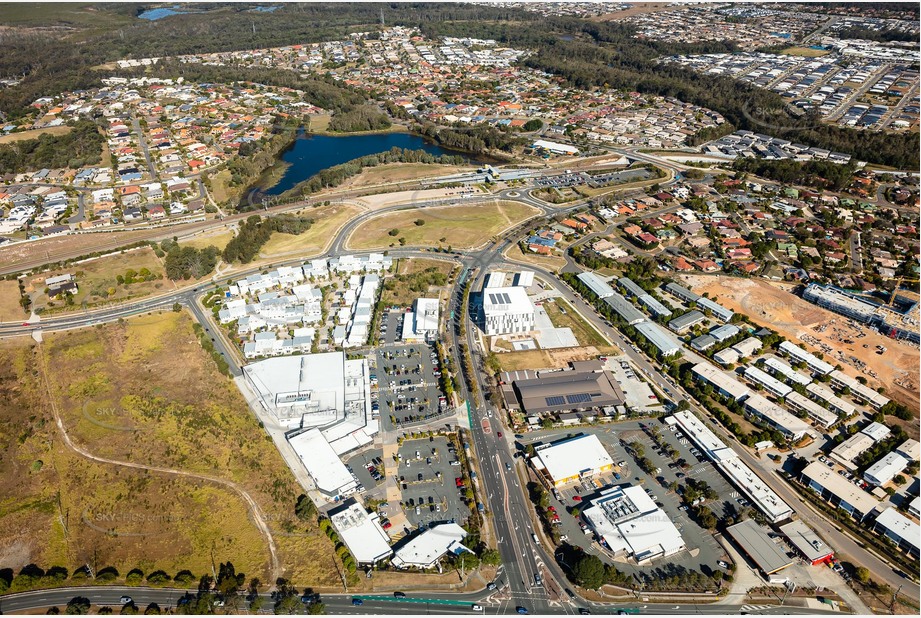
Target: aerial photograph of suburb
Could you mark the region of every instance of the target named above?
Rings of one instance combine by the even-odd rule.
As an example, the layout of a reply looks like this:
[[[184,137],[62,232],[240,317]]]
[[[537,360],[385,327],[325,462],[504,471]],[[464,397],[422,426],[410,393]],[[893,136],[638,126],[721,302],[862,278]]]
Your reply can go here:
[[[0,615],[458,615],[921,616],[921,1],[605,1],[178,1],[0,2]]]

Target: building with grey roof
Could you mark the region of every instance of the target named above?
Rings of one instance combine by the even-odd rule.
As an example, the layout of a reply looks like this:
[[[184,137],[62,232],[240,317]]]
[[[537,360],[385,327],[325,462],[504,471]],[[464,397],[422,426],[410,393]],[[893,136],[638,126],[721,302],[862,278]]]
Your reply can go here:
[[[690,342],[690,346],[695,350],[701,352],[706,350],[716,344],[716,339],[709,334],[705,334],[695,338]]]
[[[628,294],[638,298],[647,293],[644,289],[627,277],[622,277],[618,279],[618,283]]]
[[[591,290],[595,294],[600,298],[604,299],[610,296],[614,293],[614,289],[602,278],[593,272],[582,272],[577,275],[577,278]]]
[[[606,371],[593,372],[569,370],[556,372],[542,373],[536,378],[515,381],[513,385],[522,408],[529,414],[537,414],[622,405],[625,399],[623,393],[611,373]]]
[[[612,307],[624,321],[631,325],[635,325],[646,320],[646,316],[624,297],[612,290],[610,295],[603,299],[605,303]]]
[[[636,299],[652,313],[658,317],[669,317],[673,311],[664,305],[655,298],[649,294],[643,294]]]
[[[701,312],[697,310],[693,310],[669,321],[668,326],[671,330],[680,333],[705,320],[705,315]]]
[[[769,535],[767,529],[760,526],[751,519],[747,519],[727,528],[727,532],[748,557],[752,560],[763,574],[768,577],[793,564],[793,560],[788,557],[785,551],[780,548]]]
[[[727,340],[737,335],[741,330],[736,326],[731,324],[725,324],[713,328],[708,334],[720,342]]]
[[[652,322],[645,321],[635,325],[636,330],[660,352],[664,356],[672,356],[681,352],[681,344],[676,340],[666,331],[658,325]]]

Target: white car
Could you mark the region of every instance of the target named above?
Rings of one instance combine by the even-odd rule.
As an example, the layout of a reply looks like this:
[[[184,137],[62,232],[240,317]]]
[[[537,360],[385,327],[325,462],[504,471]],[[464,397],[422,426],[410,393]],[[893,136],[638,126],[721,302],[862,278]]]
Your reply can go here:
[[[482,606],[475,604],[474,603],[471,607],[471,610],[474,611],[483,611],[483,610]]]
[[[119,602],[124,605],[125,604],[129,604],[133,602],[133,601],[132,597],[128,596],[121,596]]]

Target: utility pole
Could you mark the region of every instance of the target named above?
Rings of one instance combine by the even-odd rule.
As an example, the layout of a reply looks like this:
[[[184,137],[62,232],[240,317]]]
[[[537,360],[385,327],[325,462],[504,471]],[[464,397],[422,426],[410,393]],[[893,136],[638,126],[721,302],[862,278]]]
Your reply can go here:
[[[894,610],[897,598],[903,586],[901,584],[898,589],[894,592],[892,598],[889,608],[890,614],[894,614]]]

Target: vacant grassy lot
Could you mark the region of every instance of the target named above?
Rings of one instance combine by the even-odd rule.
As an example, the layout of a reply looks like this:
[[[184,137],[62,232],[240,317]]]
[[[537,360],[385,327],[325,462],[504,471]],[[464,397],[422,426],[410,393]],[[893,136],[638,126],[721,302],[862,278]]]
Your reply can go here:
[[[792,55],[807,57],[819,57],[827,55],[829,52],[823,49],[815,49],[804,47],[794,46],[783,50],[780,52],[781,54]]]
[[[19,304],[20,296],[19,289],[17,281],[5,281],[0,281],[0,322],[13,322],[18,321],[28,315]]]
[[[222,251],[226,245],[233,237],[233,232],[225,228],[221,228],[214,232],[208,231],[189,238],[179,238],[180,246],[185,247],[187,246],[202,249],[213,245]]]
[[[95,328],[46,335],[43,364],[35,346],[28,338],[0,344],[0,420],[6,429],[0,435],[0,565],[15,568],[33,562],[44,568],[58,564],[71,570],[95,559],[99,567],[115,566],[123,576],[130,568],[162,569],[171,574],[186,567],[198,576],[211,570],[211,560],[233,562],[238,571],[268,581],[268,550],[242,499],[229,488],[202,480],[154,471],[136,470],[88,460],[66,448],[53,422],[50,405],[53,401],[73,442],[95,456],[212,475],[238,483],[260,505],[275,539],[286,574],[302,585],[330,586],[338,581],[331,544],[314,524],[297,524],[292,507],[300,489],[272,443],[267,440],[233,383],[220,375],[198,344],[187,314],[168,312]],[[48,378],[50,393],[43,385],[40,366]]]
[[[416,180],[436,176],[440,176],[468,171],[475,168],[434,164],[412,163],[397,163],[378,166],[364,169],[361,173],[342,184],[339,188],[358,187]]]
[[[580,315],[576,312],[568,302],[562,299],[555,299],[543,301],[543,307],[554,326],[558,328],[569,327],[581,345],[586,346],[595,346],[601,353],[613,353],[617,348],[613,346]]]
[[[380,301],[386,306],[392,306],[410,307],[415,299],[428,294],[432,285],[436,284],[442,276],[445,282],[450,282],[450,274],[458,265],[448,261],[423,259],[405,259],[400,261],[398,273],[392,277],[385,279]]]
[[[300,254],[307,257],[321,253],[329,242],[334,238],[339,229],[360,212],[358,207],[345,204],[330,204],[332,205],[302,210],[296,213],[300,216],[308,217],[314,220],[313,225],[306,231],[299,235],[275,233],[263,248],[261,254],[266,257],[272,257],[295,253]]]
[[[36,129],[7,134],[0,137],[0,145],[14,142],[24,140],[34,139],[43,134],[47,134],[56,136],[68,133],[72,130],[72,127],[62,125],[62,126],[51,127],[42,129]]]
[[[159,291],[165,291],[173,288],[174,284],[164,277],[164,270],[161,262],[150,247],[143,247],[120,254],[116,254],[73,265],[65,269],[41,274],[30,279],[26,287],[27,292],[31,294],[34,309],[41,307],[47,310],[60,310],[66,306],[63,300],[50,300],[44,292],[46,278],[66,273],[74,274],[79,288],[73,299],[73,306],[80,309],[84,304],[88,307],[104,303],[124,301],[130,299],[144,297]],[[130,269],[139,273],[146,268],[155,278],[150,281],[140,281],[129,284],[118,284],[117,276],[124,276]]]
[[[490,203],[427,208],[414,208],[388,213],[363,222],[349,238],[348,245],[354,249],[382,249],[400,245],[400,237],[408,246],[449,246],[460,249],[477,247],[498,233],[538,213],[537,209],[519,202],[498,201]]]

